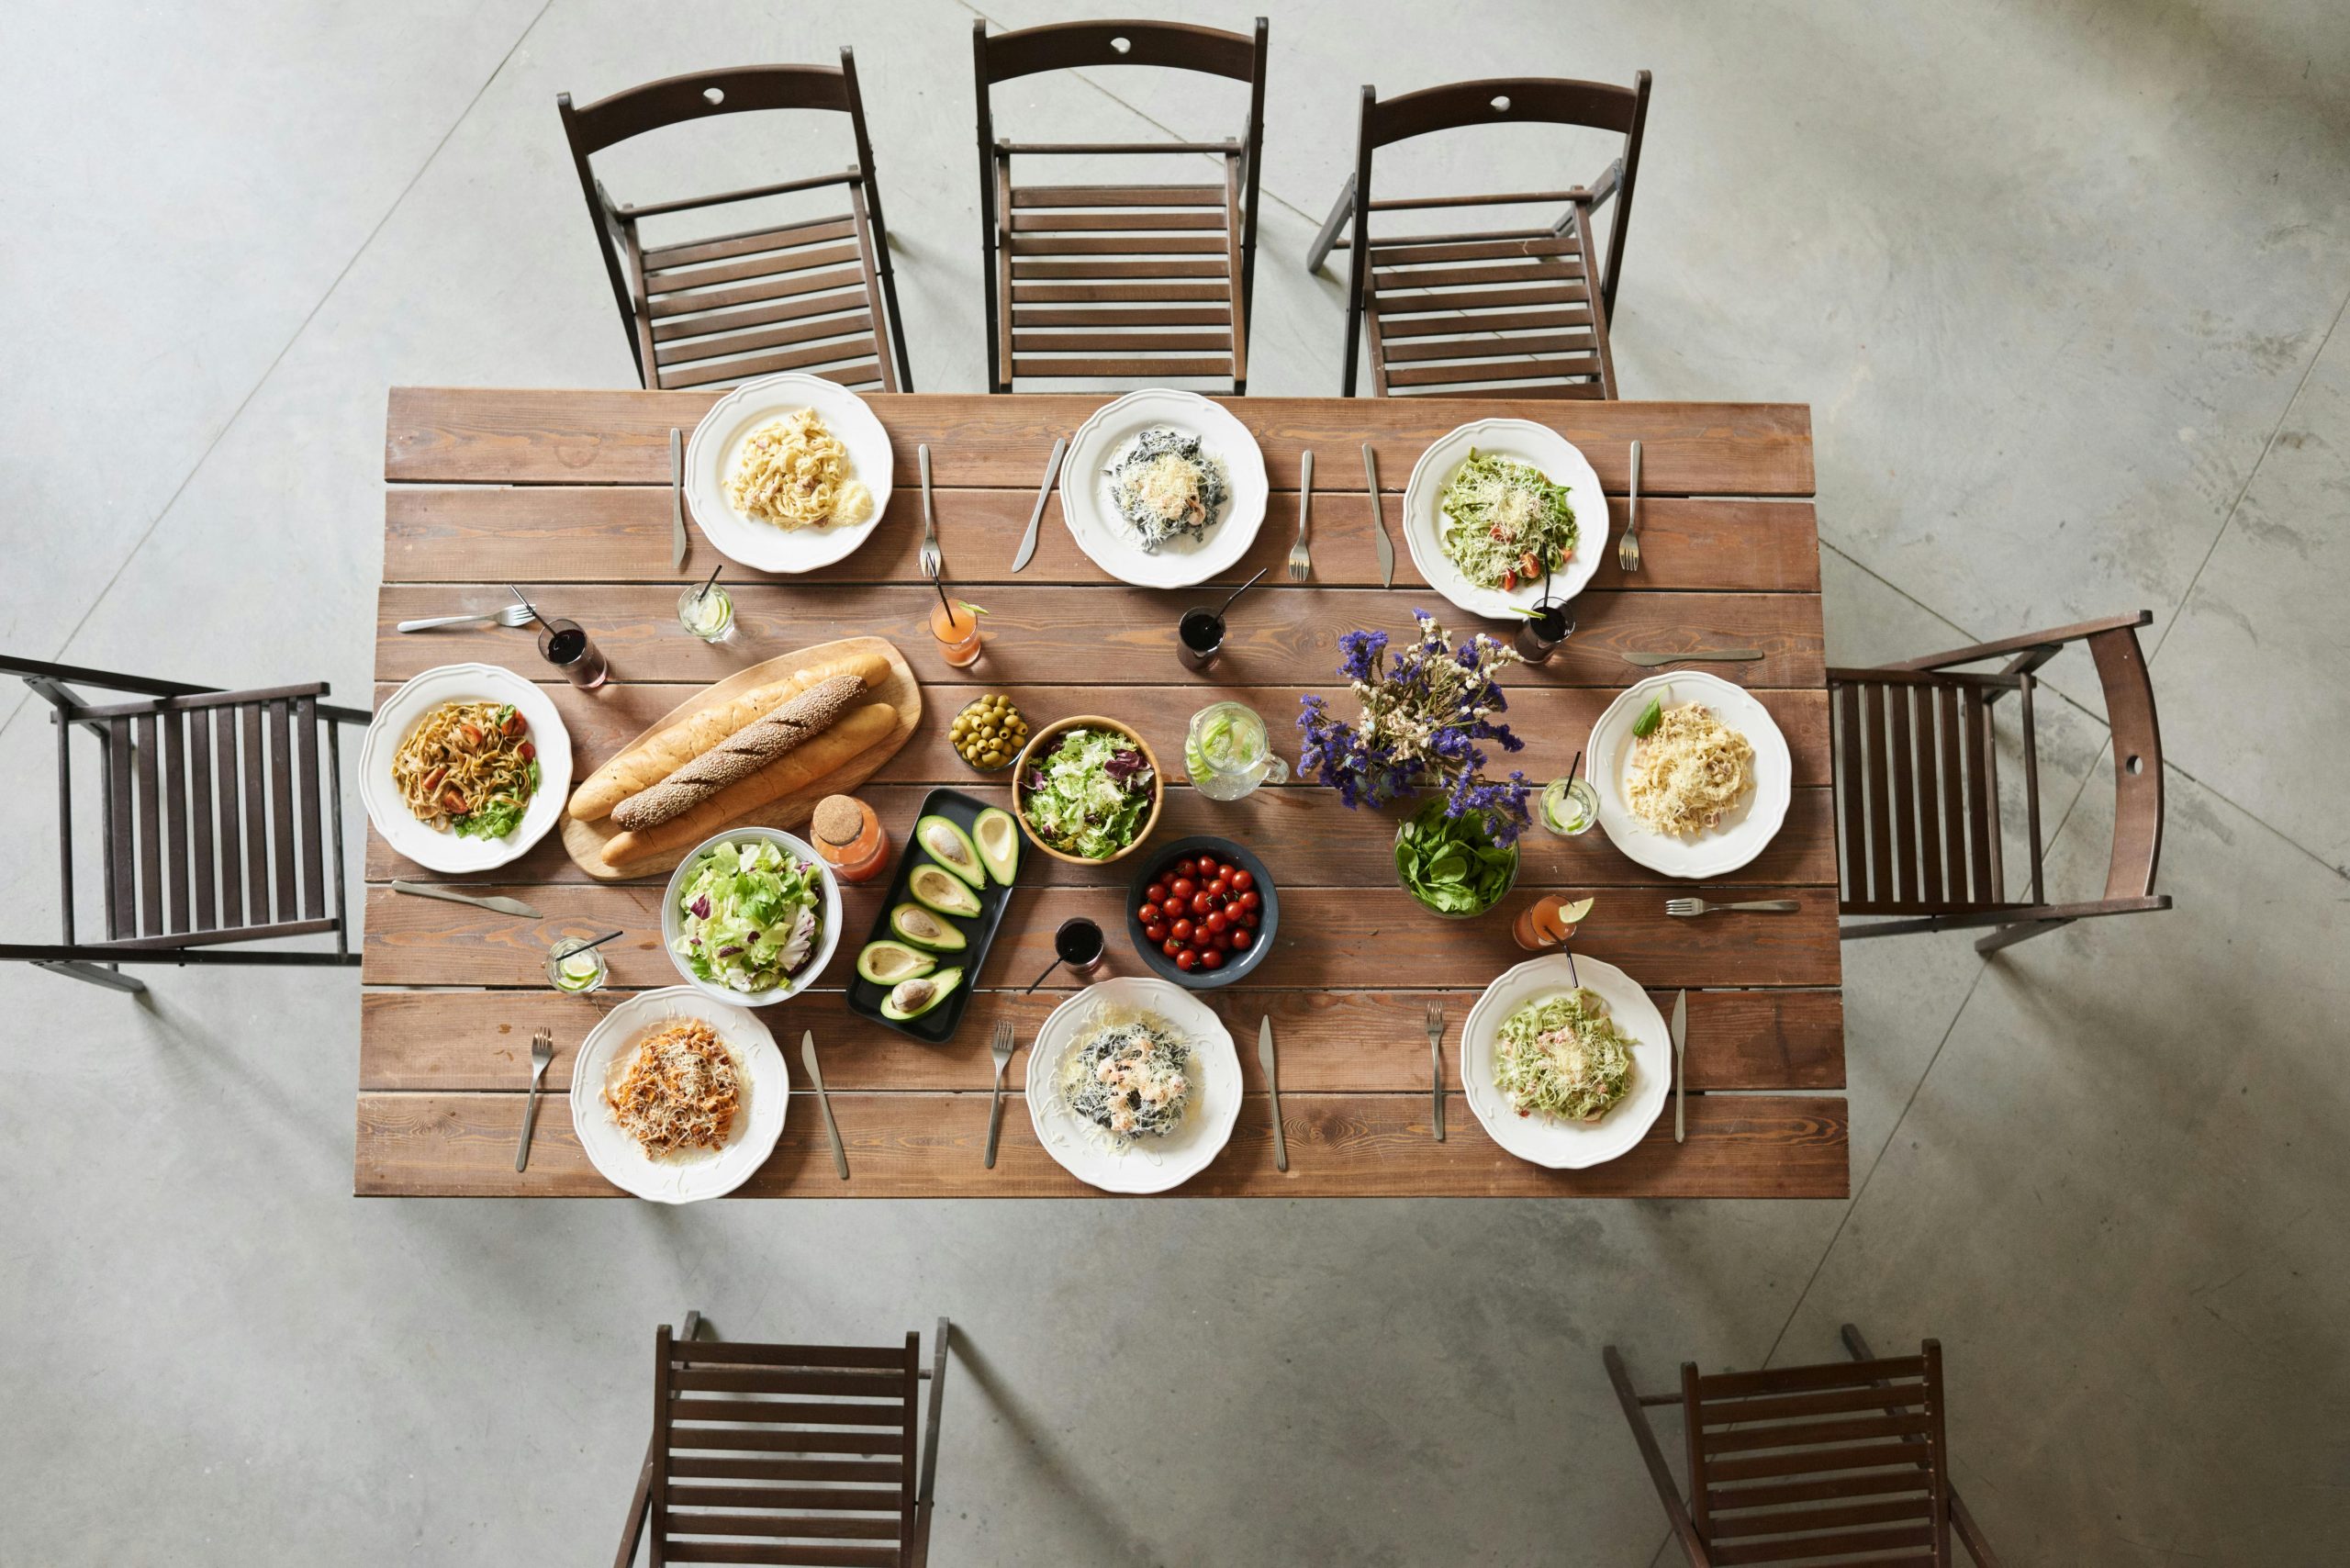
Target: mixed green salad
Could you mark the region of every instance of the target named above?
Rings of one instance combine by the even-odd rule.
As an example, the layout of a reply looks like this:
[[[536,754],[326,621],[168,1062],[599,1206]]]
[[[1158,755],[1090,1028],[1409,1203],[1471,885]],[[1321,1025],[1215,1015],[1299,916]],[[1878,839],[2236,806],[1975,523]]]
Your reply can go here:
[[[1077,728],[1060,733],[1035,760],[1019,781],[1020,811],[1041,842],[1061,853],[1091,860],[1111,859],[1136,842],[1152,803],[1154,773],[1148,760],[1128,736],[1115,732]]]
[[[1473,585],[1507,591],[1562,567],[1572,554],[1579,533],[1567,488],[1523,461],[1473,449],[1439,494],[1444,553]]]
[[[1393,851],[1399,879],[1406,891],[1429,910],[1448,915],[1475,915],[1490,908],[1505,895],[1515,879],[1519,857],[1517,847],[1495,843],[1488,812],[1481,808],[1453,818],[1445,814],[1446,801],[1433,799],[1399,829]]]
[[[1542,1114],[1569,1121],[1595,1121],[1628,1093],[1634,1069],[1630,1040],[1614,1025],[1604,999],[1585,988],[1526,1003],[1499,1026],[1495,1049],[1495,1086],[1519,1115]]]
[[[821,930],[823,883],[813,861],[796,860],[770,840],[747,839],[715,843],[695,858],[679,886],[680,931],[672,946],[697,978],[744,993],[784,987],[812,955]]]

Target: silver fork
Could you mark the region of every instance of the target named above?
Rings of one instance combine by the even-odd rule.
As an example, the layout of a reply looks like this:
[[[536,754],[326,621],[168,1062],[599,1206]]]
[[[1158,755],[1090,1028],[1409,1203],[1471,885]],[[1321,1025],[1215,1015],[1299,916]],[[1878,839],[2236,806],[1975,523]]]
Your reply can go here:
[[[987,1169],[992,1169],[996,1160],[1002,1116],[1002,1103],[1006,1071],[1013,1051],[1014,1033],[1012,1022],[1008,1018],[997,1021],[991,1039],[990,1048],[994,1068],[994,1085],[991,1100],[984,1163]]]
[[[1640,563],[1640,549],[1638,538],[1639,486],[1641,468],[1641,443],[1636,439],[1629,443],[1629,494],[1627,526],[1619,540],[1618,550],[1619,569],[1627,575],[1638,574]]]
[[[1715,912],[1796,912],[1801,907],[1797,900],[1786,899],[1714,903],[1694,897],[1669,898],[1664,908],[1669,916],[1694,917]]]
[[[1433,1133],[1436,1141],[1446,1141],[1444,1114],[1444,1083],[1441,1045],[1445,1027],[1445,1009],[1440,1002],[1431,1001],[1426,1006],[1426,1023],[1431,1054],[1432,1078]]]
[[[931,461],[927,443],[918,445],[923,530],[919,556],[920,567],[927,578],[938,580],[943,569],[943,555],[938,544],[933,503]]]
[[[408,621],[397,623],[396,630],[404,633],[493,621],[505,628],[519,628],[531,622],[534,617],[527,607],[519,604],[502,607],[494,610]]]
[[[1314,466],[1314,453],[1308,450],[1302,454],[1299,525],[1296,540],[1287,557],[1287,575],[1290,580],[1302,583],[1307,580],[1311,566],[1308,541],[1309,521]]]
[[[543,1027],[534,1034],[532,1046],[532,1075],[516,1156],[515,1169],[518,1173],[526,1170],[531,1147],[541,1085],[554,1057],[551,1033]]]

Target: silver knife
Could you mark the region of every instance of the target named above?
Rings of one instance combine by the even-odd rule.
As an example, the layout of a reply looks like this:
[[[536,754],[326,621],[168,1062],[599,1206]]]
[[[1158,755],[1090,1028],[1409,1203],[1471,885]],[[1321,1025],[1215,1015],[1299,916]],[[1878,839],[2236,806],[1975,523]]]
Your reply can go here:
[[[1259,1045],[1260,1063],[1267,1076],[1276,1156],[1277,1170],[1286,1172],[1288,1164],[1279,1094],[1273,1028],[1269,1015],[1264,1015],[1260,1025]]]
[[[1369,489],[1375,542],[1382,577],[1382,588],[1393,588],[1393,549],[1383,522],[1383,508],[1372,445],[1366,442],[1361,448]]]
[[[476,896],[440,888],[396,880],[388,884],[394,892],[437,899],[472,905],[494,912],[529,919],[544,919],[543,912],[529,904],[506,896]]]
[[[835,1122],[822,1080],[815,1051],[812,1031],[803,1032],[801,1053],[803,1065],[817,1093],[824,1119],[837,1173],[840,1179],[848,1180],[849,1172],[844,1145]]]
[[[669,439],[672,489],[673,529],[673,571],[681,570],[688,554],[689,543],[682,498],[682,431],[673,426]]]
[[[1627,653],[1621,655],[1627,663],[1644,667],[1653,667],[1679,662],[1750,662],[1762,660],[1765,655],[1762,649],[1723,649],[1679,653]]]
[[[1670,1034],[1674,1055],[1675,1110],[1675,1142],[1680,1144],[1685,1140],[1685,1073],[1684,1070],[1686,992],[1684,989],[1677,996],[1670,1023]]]
[[[1066,437],[1057,436],[1032,515],[1013,563],[1012,570],[1017,574],[1030,562],[1038,543],[1041,521],[1059,474],[1067,446]]]

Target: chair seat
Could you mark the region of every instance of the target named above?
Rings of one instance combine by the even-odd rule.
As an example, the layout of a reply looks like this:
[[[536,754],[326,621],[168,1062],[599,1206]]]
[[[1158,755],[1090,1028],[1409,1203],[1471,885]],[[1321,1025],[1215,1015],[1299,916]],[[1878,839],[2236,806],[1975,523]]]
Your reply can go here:
[[[1013,377],[1204,376],[1237,378],[1245,373],[1245,348],[1236,319],[1234,287],[1241,228],[1236,188],[1230,185],[1046,185],[1010,187],[1011,231],[997,285],[1008,322]]]
[[[1594,306],[1578,230],[1432,241],[1372,241],[1368,305],[1376,390],[1382,396],[1605,398],[1609,385],[1604,322]]]
[[[658,389],[725,386],[778,371],[799,370],[856,387],[884,386],[884,348],[876,333],[871,288],[873,274],[862,226],[852,214],[645,250],[643,268]]]

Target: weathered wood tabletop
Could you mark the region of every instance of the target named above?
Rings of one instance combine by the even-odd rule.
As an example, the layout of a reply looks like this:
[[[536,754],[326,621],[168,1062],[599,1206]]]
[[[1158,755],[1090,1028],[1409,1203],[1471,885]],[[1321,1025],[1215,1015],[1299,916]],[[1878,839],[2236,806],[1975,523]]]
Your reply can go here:
[[[1356,626],[1406,632],[1416,606],[1462,633],[1475,623],[1427,588],[1401,543],[1399,490],[1427,442],[1469,419],[1514,414],[1552,426],[1583,449],[1623,519],[1630,438],[1643,441],[1643,572],[1628,580],[1607,549],[1561,655],[1504,677],[1528,778],[1562,773],[1614,692],[1642,674],[1621,653],[1740,644],[1765,650],[1761,662],[1706,666],[1754,690],[1785,733],[1796,772],[1792,808],[1773,846],[1724,886],[1672,884],[1616,853],[1599,830],[1572,841],[1529,833],[1517,890],[1493,916],[1463,923],[1427,916],[1395,886],[1390,815],[1346,812],[1332,790],[1296,783],[1217,804],[1171,778],[1159,837],[1209,831],[1249,844],[1272,868],[1283,904],[1276,949],[1245,981],[1206,996],[1245,1048],[1262,1014],[1276,1019],[1289,1171],[1275,1170],[1268,1099],[1252,1048],[1240,1050],[1248,1095],[1227,1148],[1178,1195],[1845,1196],[1849,1183],[1829,733],[1808,413],[1802,406],[1244,398],[1227,404],[1260,441],[1273,489],[1268,520],[1230,582],[1275,567],[1236,613],[1224,662],[1203,678],[1176,661],[1174,622],[1205,590],[1141,590],[1110,580],[1078,550],[1053,507],[1028,570],[1009,571],[1051,444],[1104,400],[1098,396],[872,396],[896,451],[896,490],[877,532],[845,562],[798,579],[730,569],[739,630],[731,644],[707,647],[675,624],[677,587],[720,560],[697,532],[684,573],[672,571],[667,432],[694,427],[712,394],[395,388],[389,400],[385,582],[377,608],[376,700],[424,667],[471,659],[503,665],[544,684],[569,728],[581,777],[696,687],[789,648],[864,633],[893,639],[927,685],[922,728],[864,790],[900,845],[929,786],[999,794],[950,751],[946,724],[979,690],[1004,689],[1034,722],[1093,711],[1134,723],[1172,767],[1190,712],[1219,696],[1257,707],[1292,758],[1299,695],[1314,689],[1343,701],[1336,639]],[[662,881],[590,883],[552,835],[498,873],[452,879],[410,864],[369,834],[355,1189],[364,1195],[611,1195],[576,1143],[565,1102],[574,1051],[617,993],[677,982],[659,937]],[[1024,997],[1063,918],[1089,913],[1112,933],[1112,969],[1139,974],[1120,915],[1132,867],[1071,868],[1033,852],[970,1009],[951,1046],[922,1046],[849,1014],[839,988],[887,884],[847,889],[841,947],[818,989],[763,1014],[782,1042],[814,1030],[852,1174],[840,1182],[799,1067],[783,1138],[746,1196],[1085,1196],[1035,1140],[1021,1094],[1026,1042],[1069,982]],[[1546,888],[1599,895],[1576,949],[1619,965],[1660,998],[1689,987],[1687,1142],[1675,1145],[1669,1113],[1632,1153],[1595,1170],[1554,1172],[1515,1159],[1486,1138],[1460,1092],[1459,1027],[1482,987],[1524,957],[1508,935],[1516,908]],[[486,628],[399,636],[396,621],[502,603],[512,581],[588,626],[614,669],[603,691],[576,692],[539,660],[529,632]],[[925,629],[932,591],[918,571],[917,442],[930,444],[947,578],[989,609],[986,655],[968,672],[945,666]],[[554,939],[616,926],[609,991],[586,998],[554,993],[540,969]],[[516,894],[546,912],[537,923],[391,892],[394,877]],[[1290,585],[1279,567],[1295,531],[1300,453],[1316,451],[1313,583]],[[992,1023],[1016,1021],[999,1164],[983,1170]],[[527,1174],[512,1170],[535,1028],[557,1040]],[[1666,917],[1668,892],[1798,897],[1799,913]],[[1425,1002],[1448,1006],[1446,1143],[1432,1139]],[[1380,589],[1360,444],[1375,444],[1397,585]]]

